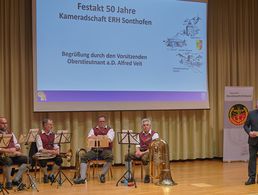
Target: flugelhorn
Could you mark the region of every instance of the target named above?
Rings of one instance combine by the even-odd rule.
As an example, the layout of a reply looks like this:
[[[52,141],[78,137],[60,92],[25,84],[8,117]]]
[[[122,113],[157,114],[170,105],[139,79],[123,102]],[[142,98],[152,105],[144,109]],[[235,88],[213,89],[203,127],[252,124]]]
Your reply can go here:
[[[60,156],[63,158],[66,158],[68,163],[69,162],[70,162],[73,156],[73,152],[72,149],[70,149],[66,152],[60,152]]]

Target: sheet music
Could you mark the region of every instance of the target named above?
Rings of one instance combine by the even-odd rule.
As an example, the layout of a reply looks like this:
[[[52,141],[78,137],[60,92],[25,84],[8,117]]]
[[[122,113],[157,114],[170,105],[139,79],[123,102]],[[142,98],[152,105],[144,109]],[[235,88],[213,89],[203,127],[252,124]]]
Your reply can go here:
[[[90,148],[100,148],[109,147],[109,141],[107,136],[105,135],[99,135],[97,136],[92,137],[88,138],[87,139],[87,146],[88,150]]]

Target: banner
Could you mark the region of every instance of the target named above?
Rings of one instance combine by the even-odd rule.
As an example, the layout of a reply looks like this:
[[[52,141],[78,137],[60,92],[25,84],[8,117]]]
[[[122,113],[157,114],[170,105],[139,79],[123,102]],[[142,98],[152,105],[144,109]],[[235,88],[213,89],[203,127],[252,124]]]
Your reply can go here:
[[[245,161],[249,159],[248,139],[248,135],[246,133],[243,128],[244,123],[246,120],[248,113],[253,107],[253,87],[225,87],[224,110],[224,129],[223,152],[223,161]]]

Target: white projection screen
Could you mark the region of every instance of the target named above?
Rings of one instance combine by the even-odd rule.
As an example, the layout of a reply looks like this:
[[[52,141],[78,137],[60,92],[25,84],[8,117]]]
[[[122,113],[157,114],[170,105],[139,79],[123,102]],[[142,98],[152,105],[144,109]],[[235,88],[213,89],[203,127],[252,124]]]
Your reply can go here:
[[[33,51],[34,73],[34,111],[38,112],[49,111],[69,111],[156,110],[185,109],[209,109],[209,103],[207,73],[207,3],[202,2],[171,0],[45,0],[33,0]]]

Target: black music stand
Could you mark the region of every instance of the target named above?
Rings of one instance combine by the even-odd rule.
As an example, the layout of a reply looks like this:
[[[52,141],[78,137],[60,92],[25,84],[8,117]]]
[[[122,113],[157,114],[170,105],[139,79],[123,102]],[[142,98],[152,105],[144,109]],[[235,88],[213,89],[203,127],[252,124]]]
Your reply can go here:
[[[9,144],[12,137],[12,134],[0,134],[0,148],[7,148]],[[8,195],[9,193],[3,184],[0,184],[0,193],[1,191],[3,195],[5,195],[5,191]]]
[[[36,138],[38,134],[39,130],[40,129],[30,129],[27,135],[21,135],[20,139],[19,140],[20,143],[23,143],[28,146],[26,148],[29,152],[28,147],[29,149],[28,145],[36,142]],[[36,189],[38,193],[39,191],[37,187],[36,180],[30,175],[29,170],[30,172],[29,163],[29,159],[28,157],[27,159],[27,170],[26,174],[29,180],[29,186],[26,188],[29,189],[29,188]],[[27,186],[25,185],[21,182],[18,186],[17,188],[18,190],[19,191],[23,189]],[[36,166],[35,169],[37,168]],[[29,155],[27,156],[29,157]]]
[[[128,163],[128,169],[126,171],[118,181],[117,180],[116,186],[118,186],[119,182],[123,179],[125,179],[127,182],[128,184],[128,181],[133,181],[135,188],[137,187],[136,182],[134,178],[134,176],[131,169],[130,162],[131,161],[130,156],[130,151],[131,145],[137,145],[139,144],[138,135],[140,133],[133,133],[132,130],[122,130],[122,132],[117,132],[118,136],[118,143],[121,144],[127,144],[128,146],[128,157],[129,159],[127,163]],[[128,178],[126,178],[126,176],[128,173]]]
[[[66,130],[58,130],[55,137],[54,144],[57,144],[59,146],[59,150],[61,150],[61,144],[63,144],[70,143],[71,141],[71,133],[70,133]],[[65,174],[62,170],[62,167],[61,164],[57,173],[54,178],[55,179],[51,182],[51,186],[55,181],[57,181],[59,186],[60,186],[67,180],[72,186],[73,184],[70,180]],[[62,179],[62,175],[63,175],[65,179],[63,181]]]

